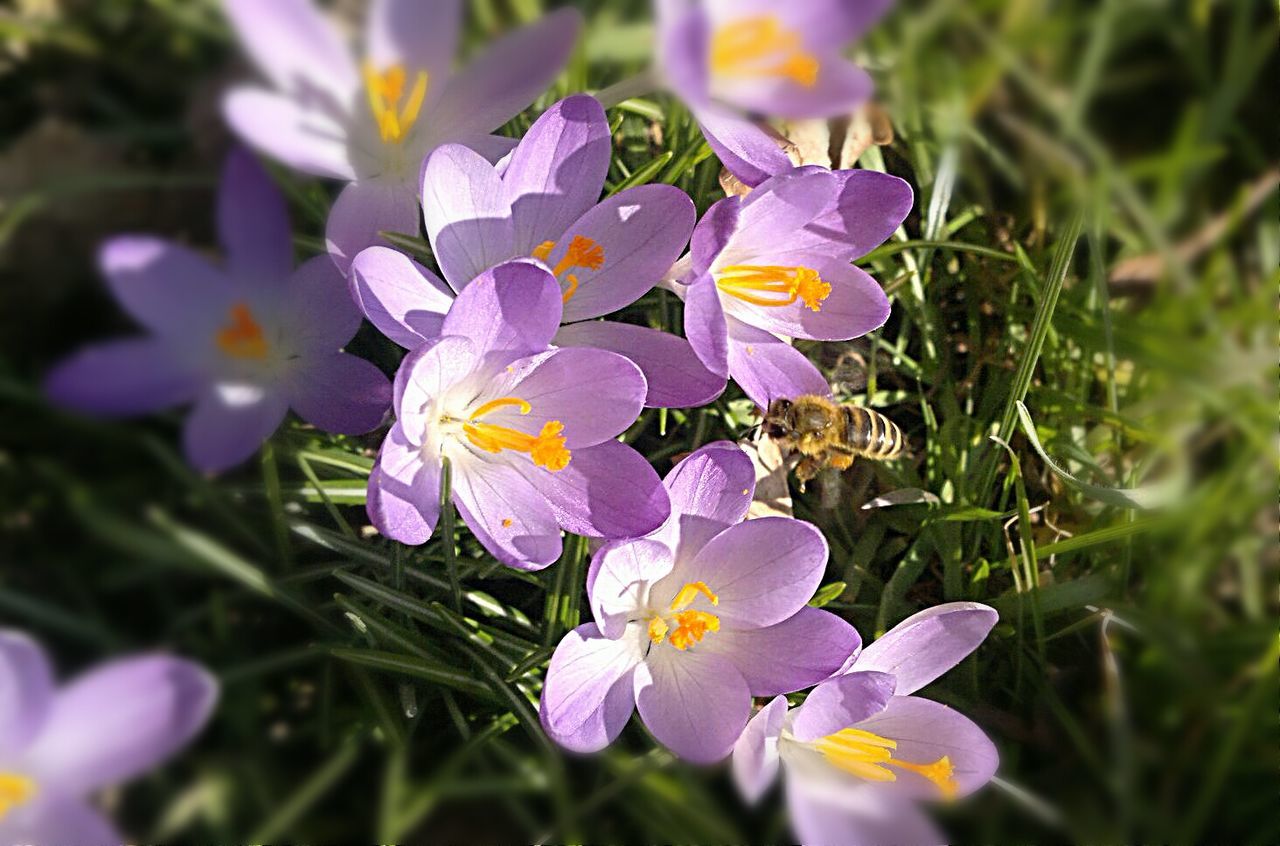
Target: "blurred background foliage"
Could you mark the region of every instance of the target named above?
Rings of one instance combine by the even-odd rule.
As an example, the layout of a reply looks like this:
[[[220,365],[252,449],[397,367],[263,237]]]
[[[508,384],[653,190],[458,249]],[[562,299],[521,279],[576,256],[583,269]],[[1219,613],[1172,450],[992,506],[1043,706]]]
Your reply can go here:
[[[900,236],[861,261],[894,295],[891,322],[868,339],[809,348],[845,395],[887,412],[909,433],[913,457],[888,465],[866,464],[797,498],[796,513],[823,528],[833,548],[824,599],[870,639],[919,607],[953,598],[990,601],[1003,617],[986,646],[928,693],[975,716],[1002,749],[1002,780],[973,801],[940,811],[955,842],[1277,842],[1277,448],[1276,297],[1280,251],[1275,83],[1278,76],[1276,6],[1261,0],[904,0],[857,50],[875,78],[895,139],[863,153],[859,163],[907,178],[918,203]],[[291,423],[252,466],[213,480],[191,473],[176,454],[176,415],[127,424],[87,422],[47,408],[37,386],[48,364],[80,343],[130,329],[94,271],[95,244],[115,231],[155,231],[205,249],[212,245],[211,187],[230,139],[217,114],[220,90],[248,73],[212,0],[16,0],[0,10],[0,432],[0,622],[36,632],[69,670],[123,651],[160,645],[206,662],[224,681],[223,706],[196,748],[155,776],[103,800],[140,841],[733,842],[787,841],[778,799],[744,810],[721,769],[681,767],[634,723],[611,750],[587,760],[559,754],[538,731],[535,701],[551,646],[584,615],[585,544],[571,539],[559,564],[532,576],[494,565],[467,534],[407,550],[370,535],[363,511],[364,483],[379,436],[332,439]],[[617,144],[609,191],[653,180],[679,184],[703,210],[721,195],[718,166],[680,105],[657,94],[610,110]],[[505,131],[518,136],[546,104],[570,92],[598,90],[644,67],[653,36],[644,0],[584,2],[588,34],[558,87]],[[626,436],[665,474],[674,458],[707,441],[751,435],[753,410],[733,387],[712,406],[688,412],[647,412]],[[317,254],[333,186],[274,169],[292,204],[299,257]],[[473,0],[467,37],[471,47],[542,11],[540,0]],[[655,291],[627,311],[625,319],[679,331],[679,302]],[[352,348],[392,371],[399,352],[366,327]],[[454,595],[445,562],[456,557],[461,595]],[[334,11],[358,21],[360,3],[343,0]]]

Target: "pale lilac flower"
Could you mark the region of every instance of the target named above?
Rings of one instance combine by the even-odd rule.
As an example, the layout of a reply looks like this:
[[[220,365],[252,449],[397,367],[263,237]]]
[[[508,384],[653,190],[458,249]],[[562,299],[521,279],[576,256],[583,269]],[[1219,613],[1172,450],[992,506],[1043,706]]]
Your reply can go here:
[[[438,337],[423,344],[403,362],[395,381],[396,423],[389,432],[369,482],[367,505],[370,518],[382,534],[410,545],[427,542],[438,520],[443,459],[451,462],[453,501],[479,541],[502,563],[522,569],[541,569],[561,555],[561,530],[592,537],[618,538],[641,535],[662,524],[670,512],[669,498],[653,468],[636,451],[614,439],[638,418],[646,391],[644,376],[634,364],[618,354],[589,348],[550,349],[549,344],[560,322],[562,303],[559,283],[545,267],[528,259],[501,264],[482,273],[457,296],[441,323]]]
[[[873,85],[865,72],[842,56],[845,47],[858,39],[889,6],[888,0],[799,0],[782,3],[772,0],[658,0],[658,66],[663,80],[691,108],[710,144],[728,169],[750,186],[786,168],[787,158],[767,135],[739,115],[746,114],[787,119],[823,118],[846,114],[869,96]]]
[[[126,840],[89,800],[101,788],[126,782],[154,768],[188,744],[207,722],[217,698],[217,684],[207,671],[192,662],[160,654],[142,655],[107,662],[58,687],[44,649],[24,633],[0,629],[0,842],[7,844],[121,844]]]
[[[572,9],[559,10],[499,40],[462,70],[453,70],[462,10],[459,0],[372,0],[364,29],[362,45],[356,54],[310,0],[224,0],[224,7],[240,42],[271,85],[232,90],[224,105],[230,126],[247,142],[299,171],[349,182],[330,212],[327,234],[331,255],[345,274],[354,255],[379,241],[380,230],[417,234],[421,163],[429,151],[446,142],[464,143],[495,161],[515,142],[490,134],[526,108],[553,82],[571,52],[580,28],[580,16]]]
[[[881,327],[889,315],[889,300],[874,279],[849,263],[883,242],[900,224],[912,206],[913,194],[907,182],[882,173],[862,170],[835,171],[806,166],[769,179],[744,198],[728,197],[710,208],[694,230],[690,253],[674,266],[668,286],[685,301],[685,334],[705,366],[714,373],[731,376],[754,402],[766,408],[774,398],[829,393],[829,386],[816,368],[784,339],[849,340]]]
[[[424,169],[423,193],[427,231],[445,281],[410,259],[390,249],[376,247],[363,251],[352,265],[352,292],[371,322],[399,344],[412,349],[436,334],[453,295],[494,264],[517,257],[534,257],[548,265],[562,286],[564,326],[555,338],[556,345],[600,347],[629,356],[646,374],[649,406],[687,407],[706,404],[723,390],[725,378],[709,373],[684,339],[649,328],[595,319],[631,304],[662,279],[687,245],[696,215],[692,201],[679,189],[665,185],[637,186],[599,202],[611,156],[611,137],[603,108],[590,96],[576,95],[554,105],[538,119],[499,170],[465,146],[444,145],[432,153]]]
[[[278,427],[291,407],[307,422],[332,433],[361,434],[379,425],[390,403],[390,382],[373,364],[339,351],[357,332],[362,320],[340,273],[324,255],[294,268],[292,239],[284,200],[261,167],[245,152],[229,156],[219,191],[217,222],[227,261],[220,267],[181,246],[153,236],[120,236],[105,243],[100,264],[117,302],[148,334],[91,345],[58,366],[48,377],[47,390],[53,402],[87,413],[122,417],[195,402],[184,428],[184,449],[190,463],[203,471],[222,471],[247,459]]]
[[[908,618],[846,663],[846,672],[815,687],[801,706],[788,710],[786,698],[777,697],[753,717],[733,750],[734,777],[745,798],[755,802],[774,780],[780,763],[787,769],[786,790],[793,831],[806,846],[846,846],[850,844],[940,844],[944,841],[917,804],[922,800],[951,800],[971,793],[990,781],[998,765],[998,752],[981,728],[947,706],[910,694],[942,675],[980,645],[998,618],[994,609],[977,603],[959,602],[936,606]]]
[[[540,714],[543,727],[556,742],[579,753],[599,750],[615,740],[637,707],[645,726],[660,742],[688,761],[709,762],[726,757],[748,720],[752,696],[770,696],[802,689],[833,674],[861,643],[854,628],[833,614],[807,606],[824,573],[829,549],[816,527],[790,518],[768,517],[742,522],[753,496],[754,472],[749,458],[734,443],[720,442],[703,447],[676,466],[664,481],[673,502],[671,516],[664,526],[646,538],[608,544],[597,551],[588,574],[587,587],[595,622],[579,626],[562,640],[552,657],[541,699]]]

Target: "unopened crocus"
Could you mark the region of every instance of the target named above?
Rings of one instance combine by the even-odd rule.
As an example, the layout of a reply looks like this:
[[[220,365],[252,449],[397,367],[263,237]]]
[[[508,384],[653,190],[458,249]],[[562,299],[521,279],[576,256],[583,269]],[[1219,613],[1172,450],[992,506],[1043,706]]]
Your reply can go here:
[[[561,320],[562,299],[558,280],[543,266],[531,260],[504,263],[482,273],[457,296],[441,324],[439,336],[423,344],[403,362],[395,381],[394,399],[397,421],[387,436],[369,482],[367,508],[380,533],[409,545],[427,542],[438,520],[443,461],[451,462],[453,502],[479,541],[502,563],[522,569],[541,569],[561,555],[561,529],[589,537],[617,538],[643,535],[663,523],[670,511],[668,496],[653,468],[636,451],[614,439],[636,420],[645,399],[645,378],[634,364],[616,353],[586,348],[553,349],[548,346]]]
[[[182,437],[190,464],[206,472],[222,471],[247,459],[278,427],[291,407],[306,421],[330,433],[361,434],[378,426],[390,404],[390,380],[370,362],[339,351],[357,332],[362,320],[342,276],[323,255],[294,268],[292,239],[284,200],[260,166],[245,152],[230,155],[221,181],[216,222],[227,260],[218,266],[180,245],[153,236],[121,236],[108,241],[100,253],[101,268],[117,301],[147,334],[88,346],[55,368],[45,386],[53,402],[82,412],[106,416],[130,416],[194,401]]]
[[[614,741],[637,708],[646,727],[660,742],[685,759],[706,763],[726,757],[748,720],[752,698],[800,690],[833,674],[861,644],[855,629],[835,615],[806,605],[822,578],[829,553],[823,535],[811,524],[787,518],[767,517],[742,522],[753,497],[754,473],[750,459],[735,444],[720,442],[699,449],[676,466],[664,481],[672,499],[672,516],[662,528],[648,537],[605,545],[594,556],[586,582],[595,621],[578,627],[559,643],[548,669],[540,707],[541,724],[556,742],[576,752],[595,752]]]
[[[559,10],[495,42],[464,69],[453,69],[462,12],[462,0],[372,0],[357,55],[311,0],[224,0],[224,7],[239,40],[270,86],[236,88],[226,99],[225,112],[230,125],[249,144],[299,171],[349,182],[331,210],[326,233],[332,258],[345,273],[358,250],[380,242],[379,231],[417,234],[421,161],[432,149],[448,141],[465,144],[495,160],[510,150],[513,141],[490,134],[526,108],[553,82],[571,52],[580,28],[580,16],[572,9]]]
[[[783,3],[767,0],[658,0],[658,68],[664,82],[690,107],[722,162],[745,183],[753,185],[768,177],[761,165],[772,166],[772,174],[785,167],[786,158],[765,133],[740,116],[744,114],[786,119],[823,118],[846,114],[869,96],[873,85],[864,71],[845,58],[842,52],[868,29],[889,5],[888,0],[807,0]]]
[[[806,846],[838,846],[887,843],[938,844],[945,842],[918,805],[920,801],[957,799],[987,784],[997,768],[999,754],[983,730],[950,707],[911,694],[939,677],[979,646],[998,618],[994,609],[977,603],[961,602],[939,605],[908,618],[849,661],[843,674],[817,685],[800,706],[789,710],[785,697],[776,697],[753,717],[733,750],[734,780],[748,801],[759,799],[775,778],[780,764],[786,769],[786,794],[794,833]]]
[[[562,287],[564,328],[556,335],[555,344],[609,349],[630,357],[647,376],[649,406],[685,407],[706,404],[723,390],[725,379],[707,371],[685,340],[647,327],[597,320],[634,302],[662,279],[687,245],[696,215],[692,201],[679,189],[665,185],[637,186],[599,202],[611,156],[611,136],[603,108],[591,96],[577,95],[555,104],[536,121],[500,171],[475,152],[461,145],[444,145],[432,153],[424,169],[423,195],[426,226],[444,281],[406,256],[386,248],[372,247],[356,257],[351,278],[354,295],[370,321],[399,344],[411,349],[434,336],[453,295],[494,264],[517,257],[533,257],[550,268]]]
[[[126,840],[90,801],[95,791],[123,783],[150,771],[187,745],[206,723],[217,699],[217,684],[207,671],[192,662],[160,654],[141,655],[107,662],[58,687],[46,654],[34,640],[19,631],[0,629],[0,844],[122,844]]]
[[[879,172],[860,170],[832,171],[811,167],[794,169],[766,181],[744,198],[729,197],[713,205],[694,229],[690,253],[673,268],[668,286],[685,301],[685,334],[708,370],[732,377],[752,400],[764,408],[775,398],[831,392],[824,377],[787,339],[849,340],[881,327],[889,315],[889,300],[874,278],[849,263],[883,242],[900,224],[912,206],[913,193],[905,181]]]

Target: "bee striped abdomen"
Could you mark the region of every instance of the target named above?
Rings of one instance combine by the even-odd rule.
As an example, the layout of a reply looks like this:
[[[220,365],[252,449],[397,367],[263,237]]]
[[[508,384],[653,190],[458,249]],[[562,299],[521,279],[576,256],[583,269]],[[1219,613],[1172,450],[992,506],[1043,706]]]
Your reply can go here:
[[[902,455],[905,439],[899,427],[887,417],[872,410],[846,404],[844,408],[848,425],[848,445],[867,458],[875,460],[890,460]]]

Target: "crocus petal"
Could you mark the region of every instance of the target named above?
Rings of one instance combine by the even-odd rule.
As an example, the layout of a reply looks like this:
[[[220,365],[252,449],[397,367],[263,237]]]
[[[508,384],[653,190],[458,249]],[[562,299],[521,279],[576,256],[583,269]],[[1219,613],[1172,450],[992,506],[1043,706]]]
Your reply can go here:
[[[733,748],[732,769],[734,780],[742,797],[750,804],[755,804],[762,796],[775,779],[779,764],[777,744],[788,709],[786,697],[778,695],[752,717]]]
[[[704,275],[688,287],[685,298],[684,327],[686,336],[703,365],[715,375],[728,377],[728,333],[723,309],[714,279],[709,275]]]
[[[367,58],[377,70],[396,65],[402,65],[411,80],[418,71],[428,72],[428,102],[433,98],[433,89],[440,89],[442,81],[448,77],[457,47],[462,9],[460,0],[437,0],[428,4],[418,0],[375,0],[370,6],[365,30]]]
[[[669,185],[642,185],[616,194],[590,209],[566,231],[546,261],[554,267],[574,240],[582,236],[597,243],[604,251],[604,263],[597,271],[579,267],[571,271],[579,283],[565,304],[564,321],[577,321],[606,315],[629,305],[655,286],[671,268],[687,244],[696,219],[696,211],[692,201],[683,191]]]
[[[809,224],[784,241],[770,246],[770,251],[779,262],[786,265],[802,264],[804,256],[816,254],[836,259],[852,261],[865,255],[891,237],[909,213],[914,203],[914,195],[910,184],[900,178],[875,171],[857,169],[832,172],[839,185],[835,201]]]
[[[956,665],[980,645],[997,621],[998,613],[991,607],[975,602],[954,602],[936,606],[913,615],[896,626],[865,649],[856,662],[856,670],[877,670],[894,674],[897,679],[897,694],[903,697],[928,684]]]
[[[355,435],[368,432],[380,425],[391,403],[391,384],[382,371],[368,361],[346,353],[336,352],[326,355],[308,356],[299,360],[285,388],[289,405],[307,422],[326,432]]]
[[[372,523],[383,536],[410,545],[421,545],[430,539],[439,516],[441,465],[439,461],[425,461],[419,444],[411,442],[398,422],[392,427],[383,443],[376,465],[370,475],[366,503],[366,509]]]
[[[245,151],[237,149],[230,153],[224,166],[218,198],[218,228],[220,240],[227,254],[227,263],[230,273],[237,278],[247,278],[261,285],[280,283],[288,278],[293,268],[292,236],[284,197],[258,162]]]
[[[517,397],[528,402],[532,409],[523,415],[514,405],[494,410],[485,415],[484,422],[534,432],[551,422],[562,423],[566,447],[571,450],[593,446],[614,438],[635,422],[643,405],[646,389],[643,375],[631,361],[617,354],[589,348],[563,348],[513,362],[486,390],[484,398]]]
[[[561,320],[562,301],[559,287],[551,273],[535,261],[516,261],[504,263],[485,270],[461,291],[442,323],[441,334],[470,338],[478,356],[502,353],[509,359],[544,351],[554,336]]]
[[[999,762],[998,752],[983,730],[962,714],[942,704],[915,696],[894,696],[880,713],[858,723],[856,727],[896,741],[894,759],[919,764],[930,764],[946,755],[952,765],[959,796],[964,796],[986,784],[995,773]],[[897,771],[898,780],[892,783],[893,789],[902,791],[915,798],[939,798],[939,788],[931,782],[909,771]]]
[[[656,4],[658,65],[661,69],[666,83],[684,102],[694,107],[704,106],[708,95],[707,53],[708,35],[708,20],[699,4],[675,0]]]
[[[566,347],[579,346],[606,350],[626,356],[641,369],[647,383],[646,408],[695,408],[709,403],[723,392],[727,380],[712,373],[702,364],[688,341],[660,330],[609,321],[589,321],[561,327],[554,340],[556,346]]]
[[[453,496],[459,512],[476,537],[492,555],[504,564],[521,570],[540,570],[554,562],[560,555],[562,546],[560,532],[555,513],[542,494],[517,470],[507,464],[475,457],[454,463]]]
[[[433,273],[407,256],[393,249],[375,246],[363,250],[352,263],[350,286],[352,294],[365,317],[386,336],[402,347],[413,349],[426,340],[439,336],[444,317],[453,303],[455,293]]]
[[[361,318],[359,309],[351,297],[349,285],[333,262],[324,256],[316,256],[303,263],[288,278],[285,293],[285,308],[282,318],[287,330],[287,342],[296,354],[333,353],[351,340],[359,329]]]
[[[626,627],[629,616],[643,607],[647,597],[648,586],[670,572],[674,563],[671,550],[665,545],[653,540],[640,539],[603,546],[594,556],[588,573],[587,589],[594,617],[602,633],[607,637],[620,637]]]
[[[127,842],[110,821],[81,796],[68,796],[58,786],[50,790],[42,785],[40,791],[32,801],[9,810],[0,822],[0,842],[15,844],[90,844],[105,846]]]
[[[267,4],[257,0],[224,0],[223,7],[239,41],[263,73],[282,91],[301,96],[325,94],[342,104],[359,85],[359,76],[350,52],[332,24],[321,15],[312,0],[275,0]]]
[[[46,779],[68,795],[78,795],[132,778],[156,766],[190,742],[210,716],[218,694],[217,683],[207,671],[192,662],[163,655],[152,655],[117,660],[98,667],[59,690],[42,733],[28,750],[23,760],[37,780]]]
[[[603,636],[594,624],[584,624],[569,632],[557,646],[547,671],[539,708],[541,724],[553,740],[576,752],[598,751],[616,738],[629,718],[633,708],[632,672],[643,657],[641,632],[615,639]],[[595,730],[583,733],[583,726],[589,722]],[[621,692],[614,693],[625,682]]]
[[[806,168],[787,171],[764,182],[749,194],[742,203],[737,230],[731,240],[730,247],[737,255],[752,256],[765,252],[775,244],[785,245],[795,232],[808,225],[834,203],[840,183],[832,173],[818,168]],[[749,261],[740,262],[735,259],[735,263],[753,263]]]
[[[751,460],[741,448],[729,441],[718,441],[703,446],[679,462],[666,476],[664,483],[670,493],[673,510],[683,515],[703,517],[727,527],[737,523],[745,518],[755,487],[755,475]]]
[[[658,476],[646,459],[633,448],[613,440],[608,440],[591,447],[573,450],[569,465],[553,473],[522,458],[514,464],[546,497],[557,517],[560,527],[569,533],[596,538],[629,538],[643,536],[659,527],[670,514],[669,497]]]
[[[884,791],[861,785],[851,789],[844,778],[830,785],[815,784],[812,776],[798,778],[791,774],[786,789],[791,826],[798,840],[808,846],[879,846],[883,844],[910,844],[914,846],[941,846],[947,842],[915,803],[903,800]]]
[[[419,210],[414,182],[371,178],[352,183],[343,189],[331,208],[326,225],[326,246],[331,259],[344,275],[349,273],[351,262],[359,252],[370,246],[388,244],[379,233],[390,232],[416,236],[419,231]]]
[[[53,681],[51,669],[42,648],[32,639],[23,633],[12,630],[0,630],[0,760],[12,761],[37,734],[45,720],[53,697]]]
[[[712,6],[724,5],[737,14],[748,14],[758,6],[762,12],[776,13],[786,28],[800,32],[806,49],[821,52],[840,49],[858,39],[881,17],[891,4],[892,0],[862,0],[852,3],[847,0],[809,0],[804,3],[780,5],[770,0],[750,0],[726,3],[722,0],[712,0]]]
[[[832,391],[825,377],[807,357],[789,344],[770,333],[730,318],[728,322],[729,346],[729,369],[732,377],[752,401],[762,408],[768,408],[774,399],[781,397],[790,398],[807,394],[829,396]]]
[[[330,109],[304,107],[289,96],[253,87],[241,87],[229,91],[223,101],[223,113],[228,123],[240,139],[260,152],[304,173],[346,181],[354,180],[357,175],[349,154],[346,130]]]
[[[158,410],[191,401],[201,389],[201,378],[186,357],[174,350],[171,342],[149,337],[116,340],[88,346],[57,365],[47,378],[45,390],[52,403],[85,413],[106,416],[126,416]]]
[[[458,143],[471,149],[493,164],[499,176],[504,175],[510,155],[518,144],[519,139],[493,134],[465,135],[455,139],[451,143]]]
[[[825,571],[828,549],[824,536],[811,524],[782,517],[764,517],[731,526],[707,542],[688,568],[718,596],[715,613],[724,628],[760,628],[781,622],[799,611],[813,595]],[[683,575],[678,569],[653,591],[661,599],[669,587],[673,596],[682,585],[673,582]]]
[[[100,266],[118,303],[133,319],[157,334],[186,337],[211,334],[220,321],[225,319],[233,294],[231,280],[202,257],[181,246],[150,236],[120,236],[105,242],[99,254]]]
[[[697,112],[696,117],[708,143],[725,168],[747,186],[755,187],[771,177],[790,170],[793,164],[774,138],[750,121],[729,113],[707,108]]]
[[[856,653],[860,645],[858,633],[851,625],[834,614],[806,606],[793,616],[772,626],[748,629],[725,628],[704,640],[698,648],[720,654],[731,660],[743,675],[754,698],[802,690],[826,679],[841,668],[849,656]]]
[[[715,260],[728,244],[738,226],[741,207],[741,200],[737,197],[727,197],[712,205],[698,223],[692,235],[690,257],[690,269],[693,279],[707,272]]]
[[[415,443],[420,443],[422,434],[429,424],[424,415],[424,408],[430,400],[440,396],[450,387],[456,384],[475,370],[480,358],[471,342],[466,337],[446,336],[425,343],[402,361],[393,383],[393,404],[400,423]]]
[[[515,256],[514,231],[509,200],[502,182],[491,164],[475,151],[458,144],[445,144],[431,153],[424,167],[422,193],[426,227],[435,257],[446,280],[454,290],[460,291],[472,280],[491,267]]]
[[[288,401],[283,394],[268,391],[258,386],[245,384],[218,384],[207,389],[200,395],[184,426],[183,443],[187,460],[199,470],[212,473],[228,469],[248,459],[280,425],[288,409]]]
[[[818,340],[846,340],[864,335],[883,325],[890,313],[890,302],[877,282],[858,267],[815,257],[804,261],[804,265],[819,272],[821,279],[830,286],[830,292],[817,311],[810,310],[802,300],[780,307],[757,307],[730,298],[726,303],[726,313],[743,321],[780,336]],[[767,265],[780,264],[773,256],[766,253],[752,262]]]
[[[454,127],[461,133],[481,133],[493,131],[527,107],[550,86],[569,58],[581,27],[581,15],[574,9],[562,8],[490,44],[482,54],[451,79],[429,118],[435,122]]]
[[[798,741],[807,743],[861,723],[884,711],[893,696],[895,681],[891,674],[876,672],[853,672],[824,682],[816,686],[796,712],[791,727],[792,733]]]
[[[719,96],[742,110],[787,119],[827,118],[846,115],[870,96],[874,86],[869,76],[858,66],[836,55],[828,54],[821,59],[818,73],[813,85],[806,86],[781,78],[772,81],[744,80],[717,86]]]
[[[515,223],[515,243],[517,250],[529,254],[543,242],[560,240],[569,226],[595,204],[603,187],[611,156],[611,138],[604,110],[594,98],[586,95],[575,95],[556,103],[537,119],[512,153],[503,176]]]
[[[694,763],[710,764],[727,756],[745,726],[750,713],[751,699],[746,683],[733,664],[720,656],[696,650],[681,652],[673,648],[651,649],[648,658],[635,669],[635,697],[642,720],[655,738],[678,756]]]

